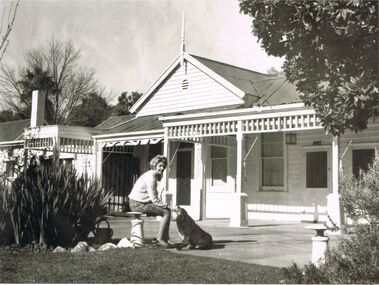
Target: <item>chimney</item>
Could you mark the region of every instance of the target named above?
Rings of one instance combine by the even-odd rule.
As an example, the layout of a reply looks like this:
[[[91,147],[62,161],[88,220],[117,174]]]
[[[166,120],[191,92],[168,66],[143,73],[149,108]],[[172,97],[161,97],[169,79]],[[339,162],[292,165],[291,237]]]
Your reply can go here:
[[[45,110],[45,96],[44,92],[41,92],[37,90],[34,90],[32,94],[32,101],[31,118],[30,127],[35,127],[43,125],[45,120],[44,116]]]

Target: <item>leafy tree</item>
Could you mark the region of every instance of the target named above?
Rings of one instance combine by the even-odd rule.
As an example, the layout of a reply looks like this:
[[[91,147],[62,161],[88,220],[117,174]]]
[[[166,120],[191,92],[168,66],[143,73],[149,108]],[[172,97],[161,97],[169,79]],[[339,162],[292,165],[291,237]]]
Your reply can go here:
[[[111,107],[107,103],[105,99],[97,93],[93,92],[88,95],[87,97],[83,98],[81,104],[72,108],[72,110],[69,115],[67,120],[70,125],[77,125],[90,127],[94,127],[96,126],[106,119],[111,116]]]
[[[279,76],[284,76],[283,72],[279,70],[278,70],[274,67],[269,68],[266,72],[267,72],[267,74]]]
[[[45,118],[47,122],[54,122],[54,107],[52,102],[51,97],[53,93],[52,91],[54,88],[54,83],[51,77],[47,72],[42,70],[38,67],[34,66],[33,70],[25,69],[22,71],[20,80],[17,83],[20,88],[20,92],[19,97],[20,101],[18,102],[9,101],[9,104],[11,107],[21,119],[26,119],[30,118],[32,99],[31,93],[35,90],[41,90],[45,92]]]
[[[129,94],[127,93],[129,92],[122,92],[120,96],[118,98],[118,102],[116,106],[115,106],[113,110],[112,115],[116,116],[129,115],[130,113],[129,109],[133,106],[133,105],[142,95],[143,94],[138,92],[134,91]]]
[[[4,111],[0,111],[0,122],[4,122],[8,121],[19,120],[20,118],[11,110],[2,110]]]
[[[314,108],[319,116],[324,127],[335,135],[343,134],[346,128],[357,132],[367,128],[368,119],[378,114],[379,97],[378,90],[378,1],[354,0],[317,1],[301,0],[297,1],[287,0],[240,0],[240,8],[243,13],[253,17],[253,32],[269,55],[285,57],[283,68],[287,78],[296,85],[305,104]]]
[[[68,114],[73,107],[78,105],[85,96],[99,89],[94,78],[94,71],[90,69],[80,67],[78,63],[80,56],[80,50],[74,47],[71,41],[62,42],[53,38],[44,46],[28,50],[25,55],[25,67],[17,69],[3,64],[0,71],[0,94],[6,101],[10,108],[22,117],[30,117],[31,99],[31,92],[36,89],[42,90],[46,92],[46,99],[48,116],[46,118],[49,124],[66,124]]]

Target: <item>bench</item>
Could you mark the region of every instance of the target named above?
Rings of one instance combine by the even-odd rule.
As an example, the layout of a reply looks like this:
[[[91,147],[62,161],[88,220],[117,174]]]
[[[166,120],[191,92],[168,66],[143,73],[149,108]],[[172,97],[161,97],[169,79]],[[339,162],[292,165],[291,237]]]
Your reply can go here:
[[[131,220],[132,227],[131,228],[131,235],[130,240],[132,244],[136,247],[140,247],[144,246],[145,242],[144,241],[144,234],[143,225],[144,221],[141,217],[147,215],[140,212],[112,212],[107,214],[109,215],[107,216],[120,217],[126,217],[128,218],[131,217],[135,218]]]

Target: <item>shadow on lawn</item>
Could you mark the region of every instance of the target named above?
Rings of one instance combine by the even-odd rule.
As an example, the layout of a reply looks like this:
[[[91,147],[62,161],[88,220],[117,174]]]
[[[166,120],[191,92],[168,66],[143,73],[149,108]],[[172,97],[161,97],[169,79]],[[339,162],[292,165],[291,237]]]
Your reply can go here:
[[[223,244],[228,243],[246,243],[257,242],[257,240],[218,240],[213,242],[215,243],[213,244],[219,244],[219,243]]]

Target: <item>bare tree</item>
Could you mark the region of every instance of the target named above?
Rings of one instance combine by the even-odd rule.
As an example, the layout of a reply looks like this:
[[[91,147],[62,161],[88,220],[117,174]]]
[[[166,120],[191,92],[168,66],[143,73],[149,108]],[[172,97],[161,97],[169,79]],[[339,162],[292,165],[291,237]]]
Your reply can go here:
[[[8,10],[8,6],[4,7],[1,17],[0,32],[0,61],[1,61],[6,50],[9,44],[9,40],[8,38],[12,30],[16,17],[16,15],[20,0],[16,1],[18,2],[12,2]]]
[[[91,93],[95,92],[102,93],[94,77],[94,69],[81,67],[77,64],[80,57],[80,50],[76,48],[71,41],[62,42],[53,38],[44,46],[28,50],[25,55],[25,67],[17,70],[12,67],[4,65],[0,68],[0,93],[5,99],[9,106],[18,113],[25,112],[28,108],[20,108],[30,105],[31,92],[33,88],[37,88],[46,92],[49,101],[46,103],[51,103],[53,116],[50,119],[49,123],[56,124],[65,124],[68,115],[72,108],[78,105],[84,97]]]

